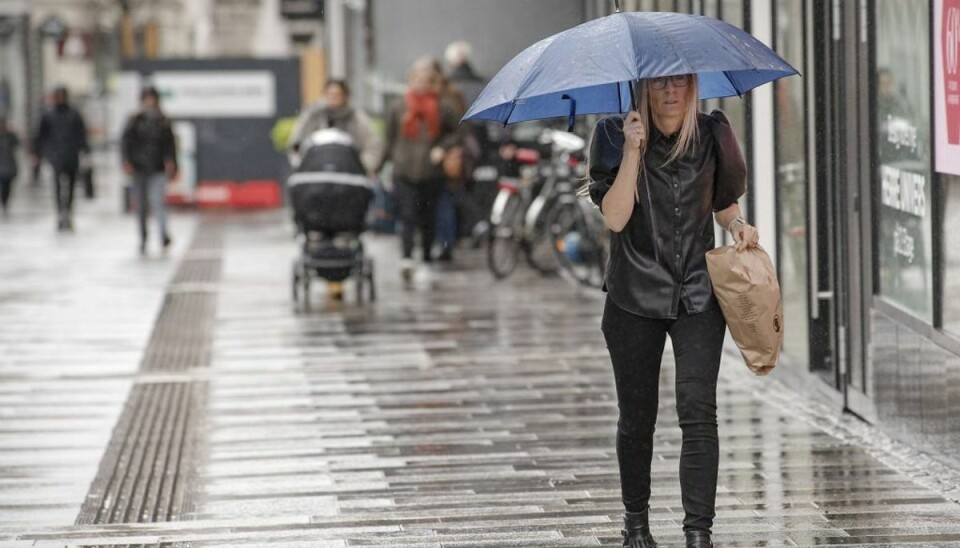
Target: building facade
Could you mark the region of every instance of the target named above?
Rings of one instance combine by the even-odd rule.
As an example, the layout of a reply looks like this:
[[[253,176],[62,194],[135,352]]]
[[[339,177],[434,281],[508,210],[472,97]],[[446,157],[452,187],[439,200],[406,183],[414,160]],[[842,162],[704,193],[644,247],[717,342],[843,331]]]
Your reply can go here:
[[[6,119],[10,127],[19,132],[25,131],[28,124],[27,114],[29,106],[29,75],[34,68],[28,55],[29,47],[32,37],[29,24],[29,7],[28,0],[1,0],[0,5],[0,117]]]

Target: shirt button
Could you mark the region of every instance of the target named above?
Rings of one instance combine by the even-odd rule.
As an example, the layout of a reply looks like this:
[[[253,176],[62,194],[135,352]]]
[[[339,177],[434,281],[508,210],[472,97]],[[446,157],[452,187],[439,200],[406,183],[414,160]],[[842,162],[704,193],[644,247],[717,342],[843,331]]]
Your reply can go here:
[[[678,217],[680,214],[680,208],[678,207],[676,208],[675,209],[675,213]]]

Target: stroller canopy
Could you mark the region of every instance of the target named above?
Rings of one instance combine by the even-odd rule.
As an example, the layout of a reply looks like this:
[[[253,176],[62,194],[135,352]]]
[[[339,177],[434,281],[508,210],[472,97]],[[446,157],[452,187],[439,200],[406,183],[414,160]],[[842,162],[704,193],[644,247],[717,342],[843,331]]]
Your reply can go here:
[[[364,167],[349,135],[339,129],[323,129],[312,134],[308,141],[306,150],[302,151],[302,160],[287,182],[290,186],[306,183],[324,183],[356,184],[363,186],[371,186],[366,176]]]
[[[309,140],[301,162],[287,180],[289,193],[295,221],[301,231],[318,231],[332,234],[343,232],[360,233],[365,230],[365,218],[373,192],[373,184],[367,177],[364,168],[349,136],[340,130],[326,129],[314,133]]]

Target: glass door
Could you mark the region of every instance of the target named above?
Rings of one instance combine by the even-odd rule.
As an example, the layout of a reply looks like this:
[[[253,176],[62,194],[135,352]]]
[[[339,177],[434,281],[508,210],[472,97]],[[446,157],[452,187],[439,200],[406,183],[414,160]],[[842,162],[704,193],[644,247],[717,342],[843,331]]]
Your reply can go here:
[[[837,247],[835,183],[838,177],[841,120],[834,102],[841,86],[836,74],[838,48],[832,42],[829,0],[776,0],[774,4],[774,48],[804,75],[775,82],[777,246],[777,257],[785,320],[785,336],[782,361],[789,367],[817,375],[831,389],[840,390],[836,351],[837,345],[835,285]]]
[[[783,351],[785,360],[804,368],[810,363],[809,348],[810,277],[808,256],[809,244],[808,194],[810,181],[808,164],[807,141],[811,134],[807,125],[814,120],[807,116],[808,100],[807,86],[810,80],[792,76],[774,83],[776,138],[775,144],[778,245],[778,267],[783,303],[783,317],[789,319],[786,327]],[[806,3],[793,0],[777,0],[775,6],[775,48],[782,57],[803,73],[808,73],[805,66],[807,41]]]

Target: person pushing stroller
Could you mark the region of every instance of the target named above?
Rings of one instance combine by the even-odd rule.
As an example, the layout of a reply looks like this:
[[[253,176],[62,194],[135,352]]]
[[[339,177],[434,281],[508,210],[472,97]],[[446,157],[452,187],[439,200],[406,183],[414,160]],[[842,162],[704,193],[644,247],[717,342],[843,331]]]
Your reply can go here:
[[[373,194],[373,187],[351,138],[346,132],[336,129],[322,129],[313,133],[300,147],[301,161],[287,181],[301,255],[294,263],[292,281],[292,296],[297,301],[302,293],[305,302],[309,304],[309,289],[312,278],[321,278],[332,284],[338,284],[351,277],[355,280],[358,300],[363,298],[364,291],[368,289],[370,300],[375,298],[372,260],[366,257],[361,236],[366,228],[366,216]],[[338,299],[342,294],[338,291],[332,291],[333,296]]]

